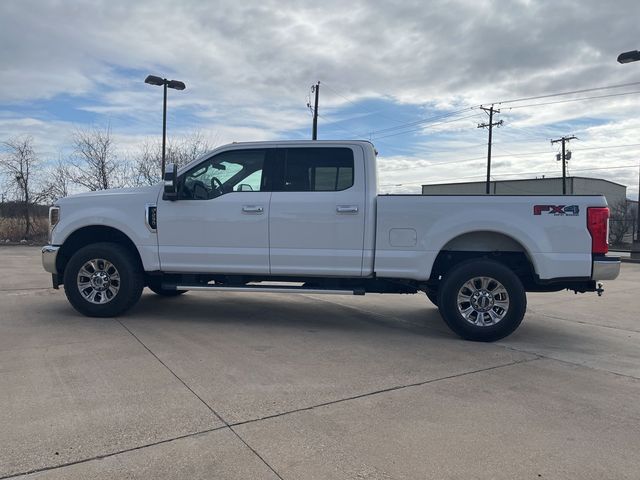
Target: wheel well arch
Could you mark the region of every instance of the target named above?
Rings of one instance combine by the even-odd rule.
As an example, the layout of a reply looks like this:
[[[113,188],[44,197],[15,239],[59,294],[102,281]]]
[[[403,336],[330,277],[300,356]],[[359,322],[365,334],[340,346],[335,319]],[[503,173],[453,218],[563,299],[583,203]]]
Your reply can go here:
[[[64,275],[64,270],[68,262],[74,253],[79,249],[85,246],[93,243],[104,242],[114,243],[123,246],[132,253],[139,263],[140,268],[142,269],[142,261],[138,250],[133,241],[123,232],[113,227],[102,225],[93,225],[83,227],[75,231],[68,236],[63,243],[58,253],[56,260],[56,268],[61,279]]]
[[[437,255],[432,268],[430,279],[430,283],[438,283],[451,268],[462,262],[479,258],[491,259],[503,264],[512,270],[521,280],[526,289],[535,283],[536,273],[534,264],[527,250],[521,242],[505,233],[483,230],[463,233],[449,240],[442,248]]]

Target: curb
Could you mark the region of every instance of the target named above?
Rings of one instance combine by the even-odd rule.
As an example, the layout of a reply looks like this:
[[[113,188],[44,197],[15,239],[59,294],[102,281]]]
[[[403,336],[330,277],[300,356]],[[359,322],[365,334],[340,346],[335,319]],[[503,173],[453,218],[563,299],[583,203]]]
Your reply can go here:
[[[640,259],[634,259],[627,257],[621,257],[621,261],[624,263],[629,263],[640,264]]]

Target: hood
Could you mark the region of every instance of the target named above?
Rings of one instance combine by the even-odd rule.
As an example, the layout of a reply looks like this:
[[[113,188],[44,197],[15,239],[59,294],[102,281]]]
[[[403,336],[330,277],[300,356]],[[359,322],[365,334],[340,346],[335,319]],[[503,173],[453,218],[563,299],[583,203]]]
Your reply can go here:
[[[101,190],[89,192],[85,192],[68,196],[57,200],[54,204],[62,206],[66,204],[75,204],[79,202],[89,202],[93,199],[99,199],[107,201],[112,200],[119,200],[129,198],[133,201],[144,200],[150,202],[156,202],[161,185],[158,184],[153,186]]]

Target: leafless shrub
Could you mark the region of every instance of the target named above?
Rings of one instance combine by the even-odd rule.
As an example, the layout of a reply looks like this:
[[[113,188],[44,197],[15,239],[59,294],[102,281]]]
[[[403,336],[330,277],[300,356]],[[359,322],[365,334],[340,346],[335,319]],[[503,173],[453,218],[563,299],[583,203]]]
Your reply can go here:
[[[47,179],[44,186],[43,191],[46,195],[48,203],[50,204],[54,203],[57,199],[69,196],[72,179],[73,170],[71,165],[61,157],[60,157],[54,165],[47,170]]]
[[[29,136],[12,138],[2,143],[4,152],[0,156],[0,168],[8,184],[9,190],[13,192],[17,201],[22,205],[23,233],[23,238],[28,239],[31,234],[33,223],[31,212],[33,204],[36,204],[46,197],[46,193],[37,189],[37,173],[40,162],[33,145],[33,138]]]
[[[636,212],[630,201],[622,200],[610,206],[610,232],[610,243],[614,245],[619,245],[624,243],[625,237],[632,232],[633,227],[635,224]]]
[[[72,178],[73,182],[91,191],[104,190],[124,186],[125,182],[124,163],[117,159],[115,146],[109,125],[104,130],[96,127],[85,129],[79,129],[74,132],[72,139],[74,149],[71,159],[73,167]]]
[[[162,145],[161,140],[148,140],[143,143],[138,154],[134,158],[132,165],[133,171],[132,179],[134,184],[140,186],[157,184],[161,179],[162,151]],[[208,143],[200,133],[194,133],[181,138],[168,141],[166,148],[166,164],[173,163],[179,166],[184,165],[194,160],[213,148]]]
[[[17,242],[21,240],[27,240],[24,236],[25,228],[25,219],[22,217],[0,217],[0,242],[4,242],[8,240],[11,242]],[[43,243],[46,241],[48,233],[48,217],[44,216],[30,216],[30,233],[28,240]]]

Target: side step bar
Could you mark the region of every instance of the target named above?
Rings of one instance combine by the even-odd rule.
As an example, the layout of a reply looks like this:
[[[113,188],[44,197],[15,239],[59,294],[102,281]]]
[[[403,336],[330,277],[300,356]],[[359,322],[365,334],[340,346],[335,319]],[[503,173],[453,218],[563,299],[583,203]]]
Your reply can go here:
[[[255,286],[227,286],[205,285],[201,284],[197,285],[187,285],[179,284],[177,285],[163,285],[163,288],[175,289],[181,291],[185,291],[189,290],[196,291],[217,291],[240,292],[278,293],[296,293],[319,294],[346,295],[365,295],[364,289],[353,289],[349,290],[343,289],[329,289],[307,288],[301,286],[281,287],[253,285]]]

